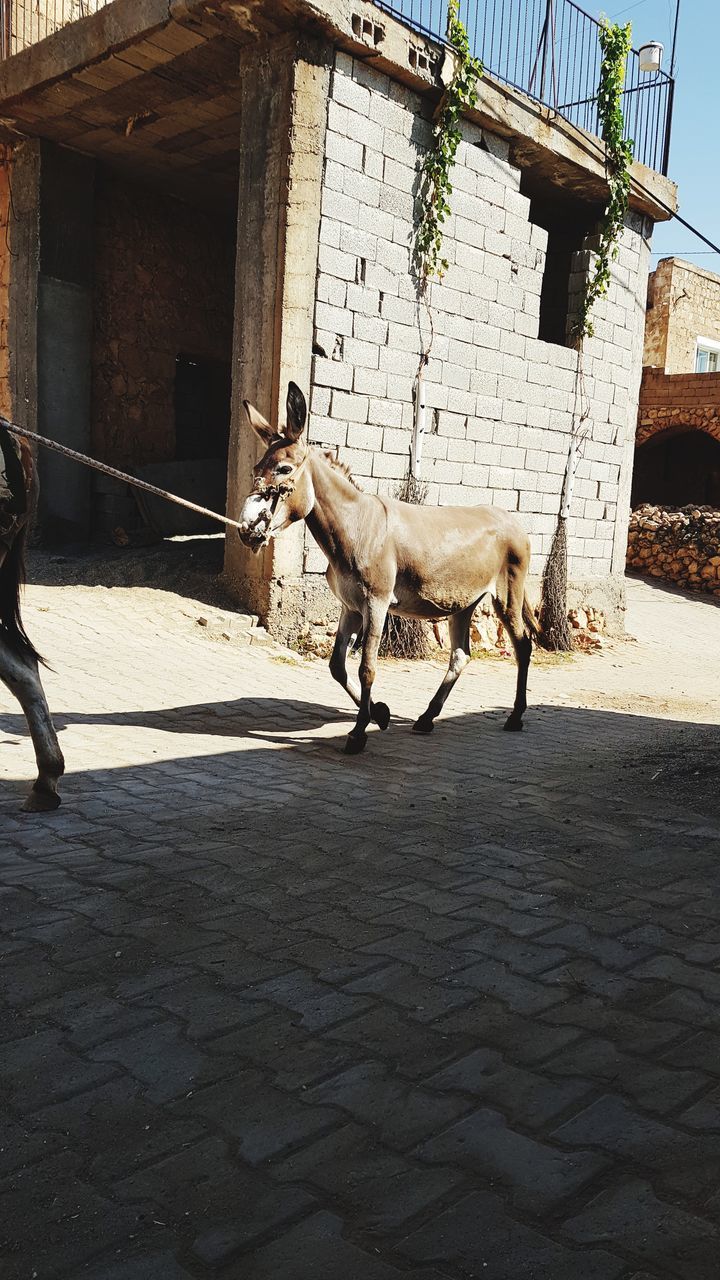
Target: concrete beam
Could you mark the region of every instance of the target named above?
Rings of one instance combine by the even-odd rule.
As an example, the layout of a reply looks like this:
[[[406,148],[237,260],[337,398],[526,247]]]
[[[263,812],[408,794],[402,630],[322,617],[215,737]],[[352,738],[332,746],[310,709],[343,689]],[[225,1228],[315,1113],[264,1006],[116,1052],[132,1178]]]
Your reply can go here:
[[[96,13],[74,23],[0,64],[0,115],[12,120],[12,102],[61,80],[172,23],[200,31],[204,24],[229,33],[235,30],[240,43],[269,32],[303,30],[323,37],[418,91],[438,98],[442,90],[441,71],[444,47],[419,35],[365,0],[226,0],[219,5],[206,0],[116,0]],[[481,83],[478,107],[470,116],[483,127],[513,140],[513,161],[593,202],[606,196],[603,143],[510,86],[485,75]],[[638,163],[632,166],[631,206],[657,221],[667,220],[677,208],[676,184]],[[36,132],[43,133],[41,120]]]

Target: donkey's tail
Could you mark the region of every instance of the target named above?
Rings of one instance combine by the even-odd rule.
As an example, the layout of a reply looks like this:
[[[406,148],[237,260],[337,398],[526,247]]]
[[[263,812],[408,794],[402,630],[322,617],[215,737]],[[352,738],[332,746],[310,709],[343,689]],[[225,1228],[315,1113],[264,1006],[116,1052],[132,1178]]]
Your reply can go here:
[[[0,566],[0,636],[19,657],[39,662],[43,661],[28,637],[22,621],[20,606],[21,591],[25,581],[25,556],[26,526],[19,530]]]
[[[523,598],[522,615],[526,630],[534,642],[541,647],[545,647],[545,640],[543,631],[537,616],[528,598],[526,593]]]

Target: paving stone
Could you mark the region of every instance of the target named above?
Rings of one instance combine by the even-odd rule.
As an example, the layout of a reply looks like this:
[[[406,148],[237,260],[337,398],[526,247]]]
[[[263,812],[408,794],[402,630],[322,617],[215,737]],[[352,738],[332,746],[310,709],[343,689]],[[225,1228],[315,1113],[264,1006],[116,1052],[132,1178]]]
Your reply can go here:
[[[4,1115],[0,1120],[0,1179],[44,1157],[58,1152],[65,1146],[61,1135],[32,1130]]]
[[[692,1128],[696,1128],[704,1132],[709,1130],[720,1133],[720,1085],[705,1095],[692,1106],[681,1112],[677,1117],[678,1123]]]
[[[675,957],[659,956],[645,961],[634,970],[634,977],[641,978],[663,980],[679,987],[686,987],[698,992],[707,1000],[716,1003],[720,1002],[720,974],[685,962]]]
[[[651,1171],[658,1185],[688,1196],[695,1196],[708,1191],[715,1183],[720,1162],[720,1137],[689,1133],[638,1113],[620,1098],[608,1095],[591,1104],[588,1108],[556,1129],[552,1137],[570,1146],[599,1148],[613,1155],[623,1157],[637,1167]]]
[[[510,1128],[498,1112],[483,1107],[417,1148],[420,1159],[466,1168],[506,1190],[511,1207],[538,1215],[556,1209],[560,1204],[589,1183],[609,1165],[607,1159],[591,1151],[565,1152],[525,1136]]]
[[[429,1022],[449,1010],[469,1004],[474,998],[472,988],[457,988],[450,983],[444,983],[416,976],[407,965],[391,965],[384,969],[378,970],[347,985],[346,990],[364,995],[384,997],[406,1009],[411,1017],[423,1023]]]
[[[178,1027],[169,1021],[162,1021],[142,1028],[133,1033],[118,1037],[90,1051],[88,1055],[96,1061],[124,1067],[139,1081],[147,1086],[149,1099],[159,1102],[168,1101],[188,1091],[228,1073],[232,1065],[219,1056],[209,1057],[184,1039]]]
[[[550,1280],[614,1280],[626,1272],[626,1263],[603,1249],[579,1249],[559,1243],[509,1216],[500,1197],[489,1192],[473,1192],[451,1208],[432,1218],[400,1242],[397,1251],[419,1262],[432,1262],[457,1267],[463,1275],[481,1276],[486,1274],[496,1280],[515,1280],[519,1277],[535,1280],[546,1277]]]
[[[426,1083],[432,1088],[441,1091],[448,1090],[470,1095],[500,1109],[511,1124],[517,1123],[529,1129],[541,1129],[570,1108],[575,1108],[596,1089],[593,1082],[587,1079],[570,1079],[559,1081],[507,1063],[496,1050],[478,1049],[428,1079]]]
[[[82,1280],[192,1280],[191,1273],[178,1263],[170,1251],[159,1253],[153,1252],[125,1260],[115,1262],[108,1260],[91,1265],[82,1271]]]
[[[623,942],[604,936],[596,936],[584,924],[572,923],[550,931],[543,935],[543,942],[550,945],[554,944],[591,957],[604,967],[623,970],[635,964],[646,956],[654,949],[640,938],[631,934],[627,935]]]
[[[378,1137],[389,1145],[404,1150],[441,1128],[468,1109],[469,1104],[457,1098],[446,1097],[398,1080],[381,1064],[365,1061],[315,1086],[307,1095],[311,1102],[328,1104],[342,1108],[356,1119],[373,1128]]]
[[[544,1068],[550,1075],[579,1076],[619,1088],[643,1108],[663,1115],[678,1108],[709,1086],[710,1080],[702,1072],[668,1068],[619,1051],[613,1043],[604,1039],[592,1038],[568,1047],[561,1054],[545,1063]]]
[[[98,984],[71,990],[58,997],[40,1003],[33,1008],[36,1016],[49,1016],[65,1030],[65,1040],[68,1045],[82,1051],[154,1021],[155,1017],[152,1011],[126,1005],[108,995],[103,987]]]
[[[5,1047],[0,1063],[0,1080],[10,1095],[15,1107],[31,1111],[50,1101],[78,1093],[112,1077],[117,1072],[113,1066],[86,1060],[78,1054],[68,1052],[62,1045],[61,1033],[49,1030],[13,1042]]]
[[[313,1092],[302,1093],[302,1101],[266,1084],[259,1072],[238,1072],[215,1085],[194,1091],[175,1106],[176,1114],[191,1117],[207,1117],[215,1127],[238,1140],[238,1151],[243,1160],[254,1165],[260,1164],[294,1146],[342,1122],[342,1114],[328,1106],[313,1105]]]
[[[581,1244],[603,1244],[608,1240],[641,1263],[657,1267],[660,1275],[678,1277],[682,1280],[716,1280],[720,1241],[720,1231],[710,1223],[657,1197],[648,1183],[634,1178],[598,1195],[579,1213],[564,1224],[564,1234]]]
[[[188,1037],[201,1040],[221,1034],[236,1026],[245,1026],[260,1019],[265,1011],[252,1001],[240,999],[202,975],[188,977],[184,982],[172,983],[140,999],[146,1009],[162,1010],[183,1019]]]
[[[517,972],[525,976],[530,976],[555,967],[567,958],[568,952],[563,948],[544,944],[546,935],[542,935],[539,941],[514,936],[494,927],[489,926],[458,939],[455,945],[460,950],[482,953],[501,961]]]
[[[641,1047],[643,1054],[652,1054],[663,1049],[674,1041],[685,1039],[688,1033],[682,1023],[669,1020],[656,1019],[653,1015],[657,1006],[653,1006],[648,1012],[651,1016],[632,1011],[604,1001],[599,997],[588,994],[576,996],[561,1005],[554,1007],[542,1016],[543,1021],[555,1025],[572,1026],[603,1035],[620,1049],[632,1053]],[[676,1065],[696,1065],[700,1064],[676,1062]],[[663,1054],[663,1060],[670,1060],[670,1055]]]
[[[455,1188],[463,1177],[454,1170],[423,1167],[387,1150],[358,1125],[348,1124],[289,1157],[274,1170],[274,1176],[293,1182],[312,1186],[333,1199],[348,1213],[359,1214],[365,1228],[382,1232],[393,1231],[440,1200]]]
[[[68,1148],[81,1156],[93,1177],[103,1182],[121,1177],[141,1164],[161,1157],[205,1135],[202,1127],[185,1119],[182,1123],[148,1100],[136,1081],[126,1074],[76,1096],[37,1111],[29,1120],[36,1132],[50,1137],[62,1136]]]
[[[140,1202],[127,1206],[118,1205],[109,1197],[99,1192],[79,1176],[77,1158],[59,1154],[15,1172],[11,1178],[0,1181],[0,1218],[3,1240],[3,1280],[26,1280],[35,1271],[39,1277],[78,1276],[82,1265],[102,1249],[117,1243],[129,1251],[132,1236],[137,1232],[148,1207]],[[42,1232],[36,1229],[39,1222],[43,1224]]]
[[[113,1192],[121,1202],[132,1203],[139,1201],[154,1204],[156,1217],[166,1223],[184,1227],[189,1216],[205,1243],[199,1246],[207,1256],[220,1247],[217,1239],[213,1245],[207,1236],[221,1225],[224,1232],[229,1222],[240,1230],[245,1223],[250,1239],[311,1207],[312,1199],[305,1191],[288,1188],[286,1196],[282,1198],[261,1178],[227,1155],[225,1141],[214,1136],[197,1143],[189,1143],[182,1149],[153,1164],[147,1165],[114,1184]]]
[[[436,1022],[435,1029],[441,1031],[456,1043],[460,1034],[467,1038],[467,1042],[495,1048],[501,1051],[508,1060],[533,1065],[550,1057],[581,1038],[582,1033],[574,1027],[554,1027],[539,1021],[523,1017],[502,1005],[499,1000],[486,999]]]
[[[368,1007],[368,1001],[347,995],[311,978],[303,970],[295,970],[290,973],[256,985],[248,991],[248,995],[259,1000],[286,1006],[300,1015],[301,1024],[310,1031],[325,1028],[359,1013]]]
[[[709,1031],[700,1031],[695,1034],[688,1034],[690,1028],[684,1027],[682,1037],[678,1043],[674,1044],[662,1054],[662,1062],[672,1067],[698,1069],[712,1077],[720,1077],[720,1034]]]
[[[214,1226],[197,1237],[192,1246],[193,1253],[206,1266],[215,1268],[228,1265],[236,1256],[245,1252],[264,1237],[279,1235],[285,1225],[310,1213],[316,1206],[314,1199],[305,1189],[297,1187],[284,1187],[280,1189],[260,1189],[244,1196],[232,1221],[220,1226]]]
[[[473,1039],[461,1031],[454,1034],[443,1034],[436,1022],[434,1027],[412,1022],[398,1010],[391,1007],[381,1007],[330,1029],[325,1039],[357,1047],[361,1054],[371,1045],[376,1056],[391,1063],[400,1074],[412,1078],[424,1076],[453,1056],[456,1048],[469,1047]],[[328,1070],[333,1066],[329,1059]]]
[[[397,1267],[343,1238],[343,1221],[333,1213],[323,1212],[314,1215],[279,1238],[255,1252],[252,1258],[242,1263],[242,1270],[237,1273],[247,1280],[314,1280],[383,1280],[399,1280],[407,1273],[405,1268]],[[442,1280],[441,1275],[431,1268],[422,1268],[414,1273],[417,1280]]]
[[[471,987],[502,1001],[514,1012],[520,1014],[532,1014],[544,1011],[568,996],[570,992],[563,988],[552,989],[531,981],[513,972],[507,965],[495,960],[488,959],[479,962],[464,970],[457,978],[457,982],[466,987]]]

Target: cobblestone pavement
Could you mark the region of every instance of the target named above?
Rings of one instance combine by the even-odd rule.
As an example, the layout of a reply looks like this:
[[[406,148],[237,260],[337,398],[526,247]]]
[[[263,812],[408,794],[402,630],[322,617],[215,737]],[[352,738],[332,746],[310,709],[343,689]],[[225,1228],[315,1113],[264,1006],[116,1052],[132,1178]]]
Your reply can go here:
[[[33,767],[17,708],[0,692],[0,895],[3,956],[0,1153],[0,1268],[4,1280],[201,1280],[375,1280],[480,1276],[492,1280],[717,1280],[720,1266],[720,758],[718,754],[720,609],[671,592],[631,583],[630,623],[640,637],[592,657],[535,665],[525,734],[500,732],[515,680],[510,662],[477,661],[465,675],[431,738],[409,734],[439,675],[429,666],[384,665],[380,683],[395,715],[388,733],[373,732],[363,757],[340,754],[350,721],[344,697],[323,666],[221,639],[216,626],[198,627],[199,606],[153,589],[30,587],[25,621],[55,666],[46,682],[69,766],[61,811],[48,817],[18,814]]]

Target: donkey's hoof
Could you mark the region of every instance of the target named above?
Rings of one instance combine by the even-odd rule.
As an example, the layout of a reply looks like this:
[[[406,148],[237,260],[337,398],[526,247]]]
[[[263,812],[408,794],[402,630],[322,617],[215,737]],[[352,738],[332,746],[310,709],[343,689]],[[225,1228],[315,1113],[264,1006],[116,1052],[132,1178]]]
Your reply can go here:
[[[503,727],[505,731],[518,732],[523,730],[522,718],[511,714],[505,722]]]
[[[413,725],[411,730],[415,733],[428,735],[434,731],[434,723],[433,719],[423,714]]]
[[[367,741],[367,734],[362,730],[359,734],[351,733],[348,736],[345,747],[345,754],[354,755],[361,753],[365,748]]]
[[[387,729],[390,721],[391,715],[389,707],[385,703],[379,702],[373,704],[372,715],[373,720],[378,726],[383,731]]]
[[[21,811],[30,813],[49,812],[56,810],[61,805],[61,797],[55,792],[37,790],[33,788],[22,806]]]

